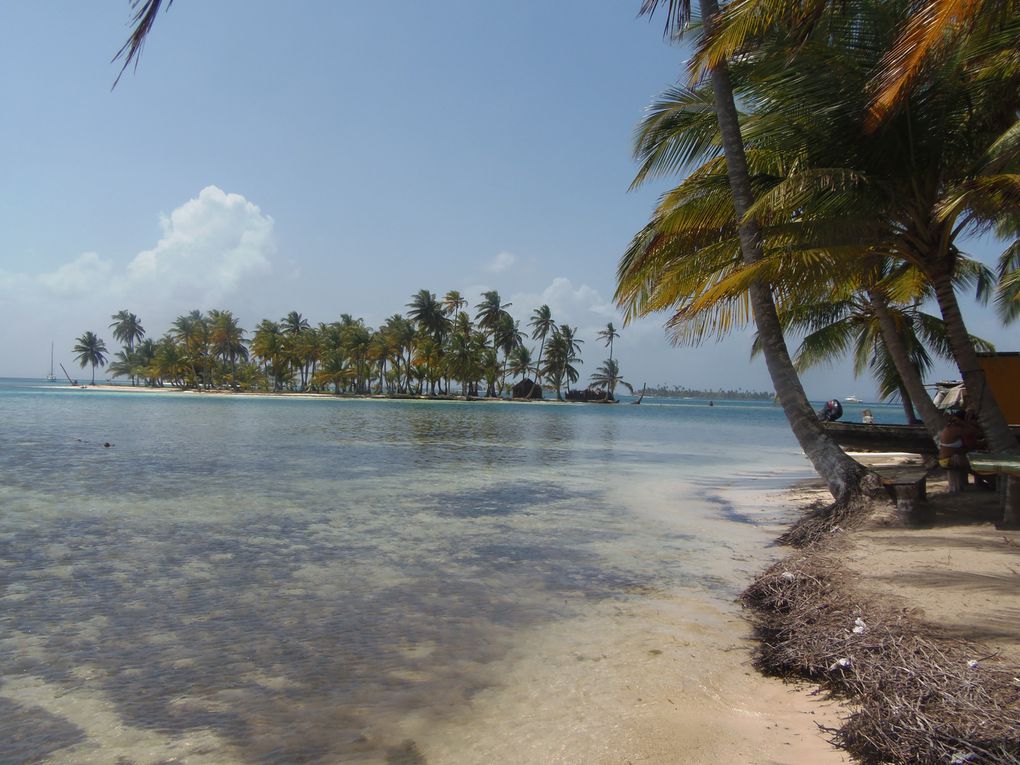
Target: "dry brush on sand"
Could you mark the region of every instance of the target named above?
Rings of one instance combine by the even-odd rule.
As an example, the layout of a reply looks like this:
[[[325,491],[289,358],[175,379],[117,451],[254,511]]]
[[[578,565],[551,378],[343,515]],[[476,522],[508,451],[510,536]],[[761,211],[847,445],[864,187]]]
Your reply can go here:
[[[839,562],[839,547],[846,542],[834,540],[795,553],[762,573],[742,595],[760,641],[755,660],[758,669],[772,676],[809,679],[846,700],[851,714],[839,729],[826,729],[832,742],[868,765],[873,763],[1020,764],[1020,668],[983,653],[979,646],[939,635],[936,628],[920,621],[913,613],[858,589],[849,570]]]

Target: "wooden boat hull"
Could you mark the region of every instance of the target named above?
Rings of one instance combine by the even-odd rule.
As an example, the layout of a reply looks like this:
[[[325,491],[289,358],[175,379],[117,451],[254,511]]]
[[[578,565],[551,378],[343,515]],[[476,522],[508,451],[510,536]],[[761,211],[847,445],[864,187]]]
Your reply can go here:
[[[851,451],[902,452],[930,455],[937,455],[937,444],[928,434],[923,425],[867,424],[836,421],[822,423],[823,427],[836,441],[839,445]],[[1010,425],[1011,429],[1020,444],[1020,425]]]

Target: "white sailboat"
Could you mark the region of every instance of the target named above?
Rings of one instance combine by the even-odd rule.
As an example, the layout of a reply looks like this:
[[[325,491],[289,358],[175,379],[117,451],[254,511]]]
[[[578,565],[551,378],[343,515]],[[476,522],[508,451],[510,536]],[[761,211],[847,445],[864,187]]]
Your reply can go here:
[[[54,373],[53,365],[54,361],[54,351],[53,344],[51,341],[51,363],[49,372],[46,378],[48,382],[56,382],[57,379]]]

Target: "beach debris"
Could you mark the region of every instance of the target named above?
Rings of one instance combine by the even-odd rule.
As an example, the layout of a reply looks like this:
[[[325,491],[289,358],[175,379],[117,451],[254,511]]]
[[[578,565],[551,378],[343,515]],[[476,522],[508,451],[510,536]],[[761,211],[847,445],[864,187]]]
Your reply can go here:
[[[794,554],[760,575],[741,597],[751,611],[759,643],[754,666],[769,675],[807,678],[822,684],[826,691],[849,698],[854,711],[838,728],[828,729],[832,741],[862,762],[925,765],[955,761],[965,765],[1020,765],[1020,678],[1019,667],[993,655],[985,655],[980,644],[940,635],[928,624],[917,621],[916,614],[857,589],[840,557],[841,550],[819,548]],[[866,635],[850,632],[860,618],[867,628]],[[782,573],[793,572],[797,585],[786,585]],[[969,661],[977,662],[980,669],[970,668]]]
[[[862,618],[859,617],[855,619],[855,625],[851,631],[855,634],[862,634],[866,633],[868,628],[866,624]]]
[[[780,574],[780,578],[787,581],[793,581],[796,579],[796,575],[789,571],[785,571]]]
[[[973,669],[977,669],[979,666],[979,662],[976,660],[972,659],[967,661],[967,664],[968,668]]]
[[[966,765],[966,763],[977,761],[977,755],[973,752],[967,752],[961,751],[955,753],[950,761],[950,765]]]

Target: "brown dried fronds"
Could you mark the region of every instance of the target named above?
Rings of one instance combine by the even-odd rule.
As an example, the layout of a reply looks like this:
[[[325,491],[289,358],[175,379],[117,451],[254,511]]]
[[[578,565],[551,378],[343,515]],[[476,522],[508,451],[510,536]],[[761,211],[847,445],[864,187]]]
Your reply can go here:
[[[838,730],[829,730],[832,741],[865,763],[979,763],[991,765],[1017,765],[1020,761],[1020,669],[985,653],[977,645],[940,636],[936,628],[919,622],[907,611],[859,594],[848,571],[833,557],[817,552],[797,553],[764,572],[742,595],[743,603],[753,611],[752,619],[761,642],[754,661],[760,670],[771,675],[813,679],[827,689],[848,699],[852,714]]]
[[[870,514],[875,500],[863,495],[853,495],[847,498],[826,504],[819,501],[808,506],[808,511],[776,540],[781,544],[800,548],[804,548],[829,540],[835,533],[855,527]]]

